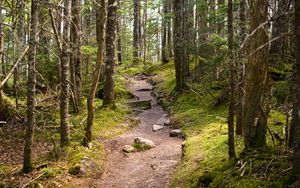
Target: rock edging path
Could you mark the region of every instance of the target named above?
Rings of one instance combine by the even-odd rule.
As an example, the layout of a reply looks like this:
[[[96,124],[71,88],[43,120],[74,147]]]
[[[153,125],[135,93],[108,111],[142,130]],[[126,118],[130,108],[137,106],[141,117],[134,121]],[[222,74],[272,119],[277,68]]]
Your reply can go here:
[[[129,86],[133,93],[141,100],[152,99],[152,108],[139,113],[136,117],[140,119],[140,124],[135,128],[129,132],[121,136],[105,142],[106,148],[108,154],[107,158],[108,162],[106,169],[100,180],[96,180],[92,187],[111,188],[163,188],[168,187],[181,156],[181,147],[182,139],[171,137],[169,135],[170,129],[166,125],[164,128],[154,132],[152,126],[167,118],[167,114],[157,103],[155,98],[151,94],[152,87],[145,79],[131,78]],[[125,145],[131,145],[133,141],[136,137],[140,137],[151,140],[155,143],[155,147],[146,151],[129,153],[125,153],[122,151]]]

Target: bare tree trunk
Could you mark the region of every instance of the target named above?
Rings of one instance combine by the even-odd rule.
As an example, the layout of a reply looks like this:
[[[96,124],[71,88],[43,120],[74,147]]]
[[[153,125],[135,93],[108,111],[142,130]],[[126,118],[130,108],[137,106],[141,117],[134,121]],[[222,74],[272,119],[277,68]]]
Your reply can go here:
[[[80,8],[81,10],[80,0],[72,0],[72,13],[73,17],[72,22],[72,37],[73,41],[72,42],[73,46],[72,50],[74,70],[75,80],[75,86],[74,93],[76,100],[79,106],[81,99],[82,77],[81,64],[82,57],[81,50],[81,15]],[[77,105],[77,112],[79,112],[79,109]]]
[[[92,130],[94,114],[94,100],[101,72],[101,66],[104,62],[105,39],[107,9],[106,6],[106,0],[100,0],[100,4],[99,11],[97,11],[97,16],[96,20],[97,22],[96,26],[97,38],[98,45],[97,60],[94,74],[94,78],[92,80],[92,84],[90,89],[88,98],[87,103],[88,113],[86,131],[83,143],[87,147],[88,143],[92,141]]]
[[[144,45],[143,49],[144,63],[146,62],[147,58],[147,45],[148,47],[147,42],[147,31],[148,15],[148,11],[147,13],[148,7],[148,0],[144,0],[144,13],[143,17],[144,21],[143,38],[143,47]]]
[[[244,86],[245,93],[244,97],[243,124],[245,148],[253,148],[264,147],[266,144],[266,139],[267,121],[268,113],[267,106],[265,102],[268,80],[268,47],[266,46],[250,56],[247,63],[245,79],[245,88]],[[250,52],[253,52],[263,45],[268,42],[268,28],[267,26],[257,29],[261,24],[267,21],[268,11],[267,13],[268,4],[268,0],[249,0],[250,8],[250,32],[256,30],[255,34],[251,37]]]
[[[121,20],[119,15],[117,15],[117,48],[118,64],[121,65],[122,63],[122,43],[120,29],[120,22]],[[120,0],[117,1],[118,7],[120,7]],[[146,1],[148,0],[144,0]],[[144,31],[145,33],[145,30]],[[144,42],[145,44],[145,41]]]
[[[133,65],[139,64],[138,63],[140,59],[140,44],[141,44],[140,40],[141,24],[140,26],[141,21],[140,14],[140,0],[134,0],[134,18],[133,35]]]
[[[37,27],[38,11],[37,0],[32,0],[31,5],[31,10],[30,33],[29,46],[28,67],[29,71],[28,80],[27,104],[27,124],[26,131],[24,139],[25,139],[24,151],[23,162],[23,172],[27,173],[31,171],[32,171],[32,152],[33,138],[35,122],[35,95],[36,73],[36,69],[35,71],[36,63],[36,53]]]
[[[168,1],[164,1],[163,4],[163,13],[162,30],[162,49],[161,47],[162,63],[164,64],[169,62],[169,56],[167,46],[167,39],[168,35],[167,30],[168,16],[167,18],[168,12]]]
[[[296,96],[297,110],[297,116],[292,118],[296,118],[298,123],[295,128],[295,140],[293,150],[293,172],[297,177],[299,182],[300,176],[300,159],[299,161],[300,155],[300,129],[299,125],[300,119],[299,112],[300,114],[300,85],[299,87],[300,79],[300,52],[299,54],[300,48],[300,3],[299,1],[295,1],[295,14],[294,31],[296,36],[296,40],[295,59],[296,57],[295,66],[296,76],[295,83],[294,83],[297,89],[295,92],[296,92]]]
[[[233,27],[233,7],[232,0],[228,0],[228,53],[229,59],[228,57],[229,62],[228,64],[230,68],[230,79],[229,77],[230,83],[229,85],[230,87],[229,103],[228,110],[228,138],[229,152],[229,156],[230,158],[234,158],[236,157],[235,153],[234,136],[234,107],[235,103],[234,96],[235,91],[234,84],[234,70],[235,64],[234,66],[233,43],[234,32]]]
[[[275,17],[272,28],[272,37],[273,39],[282,35],[283,34],[288,33],[289,29],[289,15],[284,13],[290,12],[289,11],[290,7],[290,2],[287,2],[287,0],[277,0],[278,4],[274,16]],[[282,68],[283,66],[283,62],[287,62],[287,55],[288,57],[287,50],[288,44],[286,38],[281,38],[271,43],[270,50],[270,65],[273,67]]]
[[[237,111],[236,130],[236,134],[238,135],[242,135],[243,131],[242,119],[243,113],[243,88],[244,68],[245,64],[244,62],[243,55],[241,58],[240,56],[241,62],[239,65],[239,69],[238,82],[237,86],[238,98]],[[239,12],[240,20],[240,43],[241,45],[244,41],[246,37],[247,32],[246,25],[246,0],[240,0],[240,8]]]
[[[60,132],[61,140],[61,147],[63,147],[69,144],[70,137],[69,132],[69,92],[70,90],[68,78],[69,78],[70,52],[70,28],[71,6],[71,0],[64,0],[64,13],[63,18],[64,22],[63,23],[63,41],[61,55],[61,86],[60,107],[60,117],[61,121],[60,124],[61,128]]]
[[[172,38],[173,40],[172,33],[172,23],[173,19],[171,18],[170,17],[167,23],[167,43],[168,47],[167,45],[169,56],[170,58],[174,57],[173,50],[173,43]],[[167,0],[168,10],[169,15],[171,12],[172,14],[172,5],[171,0]]]
[[[183,25],[184,17],[183,19],[184,11],[184,1],[186,0],[174,0],[174,28],[174,58],[175,64],[176,84],[176,89],[178,92],[182,92],[184,88],[185,82],[185,66],[184,49],[184,23]]]
[[[108,107],[115,107],[114,100],[114,77],[113,79],[115,68],[115,60],[116,62],[115,53],[116,40],[117,14],[118,7],[116,1],[118,0],[108,0],[108,15],[107,19],[106,38],[106,78],[104,88],[104,95],[103,106]]]

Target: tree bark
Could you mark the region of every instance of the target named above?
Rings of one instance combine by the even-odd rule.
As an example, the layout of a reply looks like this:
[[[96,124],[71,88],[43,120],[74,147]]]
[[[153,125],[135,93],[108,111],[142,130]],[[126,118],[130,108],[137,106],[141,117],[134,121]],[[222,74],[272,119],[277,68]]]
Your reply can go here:
[[[102,64],[104,63],[104,59],[105,39],[106,23],[107,15],[106,0],[100,0],[100,6],[98,12],[97,10],[96,27],[97,39],[98,45],[97,60],[94,74],[94,78],[92,80],[92,84],[90,89],[88,98],[87,103],[88,114],[87,119],[87,123],[85,136],[83,140],[83,145],[87,146],[90,141],[91,143],[92,139],[92,130],[94,114],[94,100],[99,81],[100,77]]]
[[[167,39],[168,35],[167,30],[168,32],[167,27],[167,25],[169,21],[167,20],[168,18],[167,19],[168,9],[168,1],[164,1],[163,4],[163,13],[162,30],[162,46],[161,51],[162,49],[161,53],[162,57],[162,63],[165,64],[169,62],[169,56],[167,46]]]
[[[63,39],[61,55],[61,84],[60,105],[60,127],[61,147],[63,147],[69,144],[70,137],[69,132],[69,93],[70,89],[69,84],[68,78],[69,80],[70,50],[70,28],[71,6],[71,0],[64,0],[63,29]]]
[[[81,99],[82,78],[81,63],[82,58],[81,47],[81,10],[80,12],[81,7],[80,0],[72,0],[72,32],[71,30],[72,36],[72,57],[73,55],[72,61],[73,59],[74,73],[75,77],[74,82],[75,88],[73,92],[74,92],[75,97],[78,104],[79,106]],[[79,110],[78,105],[76,111],[79,112]]]
[[[292,118],[296,118],[298,123],[295,128],[295,140],[293,150],[293,172],[297,177],[299,182],[300,176],[300,128],[299,124],[300,120],[300,115],[299,117],[300,111],[300,85],[299,87],[300,79],[300,52],[299,54],[300,48],[300,3],[299,1],[295,1],[295,12],[294,31],[296,36],[295,45],[296,49],[295,50],[295,68],[296,76],[295,83],[294,83],[297,89],[295,90],[296,94],[297,112],[297,116]]]
[[[134,18],[133,35],[133,65],[135,65],[139,63],[140,57],[140,46],[141,42],[140,41],[141,24],[140,5],[140,0],[134,0]]]
[[[237,88],[238,96],[237,111],[236,130],[236,134],[238,135],[242,135],[243,131],[243,125],[242,121],[243,111],[243,86],[244,72],[244,68],[245,64],[244,61],[244,57],[243,54],[240,58],[241,63],[239,65],[239,70],[238,81]],[[247,32],[246,25],[246,0],[240,0],[240,8],[239,12],[240,26],[240,43],[241,45],[244,41],[246,37]]]
[[[118,65],[121,65],[122,63],[122,43],[120,29],[120,25],[121,19],[119,15],[117,15],[117,51],[118,61]],[[118,3],[118,7],[120,7],[120,0],[118,0],[117,3]]]
[[[176,91],[181,92],[183,92],[184,87],[185,83],[185,61],[184,44],[184,23],[183,25],[184,17],[183,19],[184,11],[184,4],[186,0],[174,0],[174,30],[174,59],[175,65],[176,85]]]
[[[104,88],[104,95],[103,106],[108,107],[115,107],[114,102],[114,78],[115,60],[116,62],[115,53],[116,39],[117,19],[117,12],[118,8],[117,4],[117,0],[108,0],[108,11],[106,37],[106,73],[105,71],[106,76]]]
[[[38,8],[37,4],[37,0],[32,0],[31,5],[31,11],[30,32],[29,47],[28,66],[29,72],[28,77],[28,81],[27,104],[27,121],[25,137],[24,136],[25,142],[24,148],[23,165],[23,172],[27,173],[32,171],[33,167],[32,166],[32,150],[33,140],[35,121],[35,96],[36,74],[36,69],[35,71],[36,63],[36,50],[37,30]]]
[[[250,56],[247,63],[245,79],[245,88],[244,86],[245,93],[244,97],[243,124],[245,148],[255,148],[264,147],[266,144],[266,139],[267,121],[268,113],[267,106],[265,103],[268,80],[268,47],[266,46]],[[256,30],[255,34],[252,37],[249,51],[253,52],[263,45],[268,42],[268,27],[264,26],[258,29],[257,28],[268,19],[268,0],[249,0],[250,10],[250,32]]]
[[[229,58],[228,58],[230,74],[229,82],[230,82],[229,86],[230,86],[229,102],[228,109],[228,137],[229,153],[229,157],[231,158],[235,158],[236,156],[235,152],[234,137],[234,107],[235,103],[234,96],[235,91],[234,76],[234,70],[235,64],[234,66],[233,43],[234,32],[233,27],[233,7],[232,0],[228,0],[228,54]]]

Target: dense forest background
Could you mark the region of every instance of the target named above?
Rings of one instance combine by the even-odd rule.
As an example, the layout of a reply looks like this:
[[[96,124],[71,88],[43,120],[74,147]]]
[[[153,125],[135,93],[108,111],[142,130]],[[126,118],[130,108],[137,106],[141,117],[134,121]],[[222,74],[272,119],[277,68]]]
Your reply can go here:
[[[88,157],[104,170],[107,159],[104,140],[117,137],[132,129],[140,123],[133,115],[136,110],[127,101],[137,97],[129,88],[130,80],[142,77],[148,80],[154,87],[152,93],[170,116],[170,124],[181,130],[185,141],[182,145],[182,159],[169,186],[174,187],[267,187],[299,187],[300,167],[300,51],[300,2],[293,0],[112,0],[99,0],[95,1],[81,0],[0,0],[0,153],[0,187],[17,187],[38,186],[55,187],[71,185],[75,187],[77,181],[86,181],[87,175],[83,178],[78,176],[82,159]]]

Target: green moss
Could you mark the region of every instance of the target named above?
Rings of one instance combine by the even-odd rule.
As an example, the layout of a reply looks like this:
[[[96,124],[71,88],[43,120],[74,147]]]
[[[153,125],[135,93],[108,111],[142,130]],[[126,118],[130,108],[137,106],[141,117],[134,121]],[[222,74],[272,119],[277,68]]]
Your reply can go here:
[[[157,74],[153,81],[157,84],[154,92],[163,98],[161,101],[171,114],[172,124],[180,126],[186,136],[186,143],[184,147],[184,159],[178,168],[172,183],[170,187],[184,187],[188,188],[199,187],[259,187],[275,185],[287,185],[282,183],[286,174],[281,174],[282,171],[289,168],[289,159],[281,156],[290,156],[286,150],[267,148],[269,149],[248,154],[241,153],[244,148],[243,140],[238,137],[235,141],[236,152],[238,156],[238,161],[228,160],[227,109],[226,105],[221,105],[215,108],[211,107],[217,97],[221,95],[222,89],[225,85],[227,81],[221,81],[213,82],[211,85],[203,83],[203,85],[197,84],[192,85],[198,94],[198,96],[193,92],[187,91],[181,95],[171,98],[172,103],[169,96],[173,92],[175,85],[174,67],[173,62],[165,65],[151,67],[151,72]],[[271,111],[269,118],[269,127],[272,132],[277,131],[283,138],[282,129],[285,123],[285,115],[278,111]],[[267,134],[267,146],[273,146],[270,134]],[[240,166],[237,161],[246,163],[244,170],[239,171]],[[209,94],[205,88],[218,87],[218,89],[211,90]],[[283,124],[279,126],[277,122],[282,122]]]
[[[60,168],[56,167],[51,167],[53,168],[44,168],[40,171],[45,175],[43,175],[43,179],[47,179],[50,178],[55,177],[62,173],[62,170]]]

